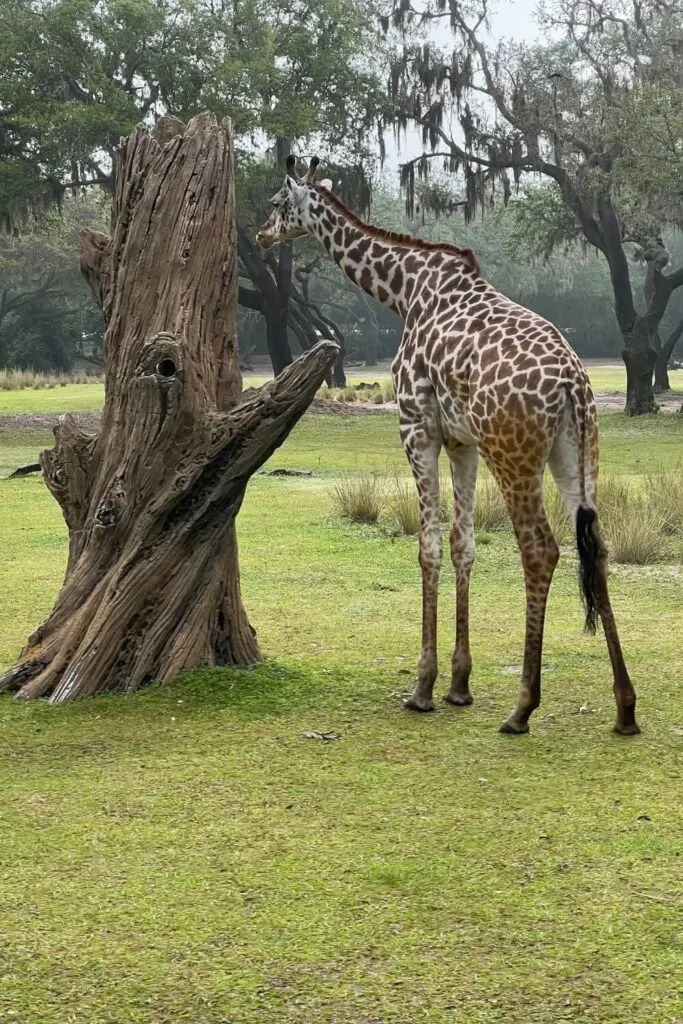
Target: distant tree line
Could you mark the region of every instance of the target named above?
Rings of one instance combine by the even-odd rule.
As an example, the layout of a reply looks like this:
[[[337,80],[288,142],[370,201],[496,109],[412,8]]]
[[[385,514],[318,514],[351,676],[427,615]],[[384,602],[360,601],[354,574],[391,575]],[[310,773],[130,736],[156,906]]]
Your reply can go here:
[[[629,383],[628,412],[653,409],[653,388],[667,388],[667,367],[683,332],[682,162],[683,158],[683,28],[678,0],[560,0],[539,10],[545,40],[530,44],[488,43],[486,0],[417,0],[388,7],[351,0],[245,0],[237,6],[193,0],[15,0],[3,13],[0,66],[0,365],[67,368],[77,356],[101,354],[99,317],[78,277],[77,236],[81,224],[106,219],[118,138],[165,112],[187,119],[204,108],[232,118],[236,132],[240,329],[243,356],[268,353],[276,373],[321,336],[337,340],[343,353],[329,380],[344,382],[343,356],[368,362],[394,354],[401,329],[395,317],[352,288],[308,238],[265,254],[254,243],[254,229],[263,219],[289,153],[319,153],[343,200],[381,225],[473,246],[490,280],[509,296],[554,321],[582,356],[625,356]],[[386,131],[402,135],[409,127],[422,133],[424,152],[401,166],[400,189],[377,185],[376,168]],[[448,17],[453,46],[435,48],[430,26]]]

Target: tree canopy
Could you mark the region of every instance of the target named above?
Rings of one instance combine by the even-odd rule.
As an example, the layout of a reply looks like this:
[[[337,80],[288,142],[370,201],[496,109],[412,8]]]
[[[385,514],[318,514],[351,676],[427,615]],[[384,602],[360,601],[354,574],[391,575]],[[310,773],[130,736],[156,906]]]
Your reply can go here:
[[[247,0],[243,3],[217,5],[208,0],[19,0],[3,7],[0,40],[0,212],[13,222],[29,205],[57,200],[66,189],[93,182],[108,184],[114,151],[120,137],[130,132],[136,123],[166,113],[183,118],[207,107],[220,116],[229,115],[242,150],[249,150],[260,140],[319,138],[329,149],[359,147],[376,113],[380,85],[369,56],[373,38],[372,9],[357,1],[323,0],[311,8],[300,0]]]
[[[64,196],[96,183],[111,190],[113,159],[119,139],[141,121],[152,121],[163,112],[186,120],[204,108],[233,120],[238,168],[241,270],[252,287],[240,293],[248,307],[263,312],[273,337],[276,370],[290,360],[286,330],[291,323],[302,345],[316,341],[313,313],[304,301],[292,306],[291,252],[279,268],[266,262],[247,237],[250,223],[262,219],[264,205],[279,183],[279,164],[293,146],[314,146],[355,174],[362,201],[369,139],[377,137],[382,94],[375,8],[358,0],[321,0],[313,8],[302,0],[254,0],[217,4],[210,0],[21,0],[3,10],[0,46],[0,226],[15,234],[30,215],[62,202]]]
[[[466,217],[487,208],[499,194],[504,203],[528,176],[543,176],[551,187],[528,197],[547,228],[541,243],[547,253],[560,241],[578,238],[603,253],[609,268],[629,379],[629,412],[652,411],[652,374],[658,325],[672,291],[683,282],[683,268],[665,273],[669,260],[661,243],[663,228],[682,224],[683,110],[683,12],[678,0],[559,0],[540,7],[541,43],[489,42],[487,31],[489,12],[487,0],[427,0],[420,6],[401,0],[383,27],[398,34],[389,83],[393,105],[386,120],[400,136],[410,124],[420,126],[425,152],[402,166],[402,180],[411,209],[419,181],[428,181],[433,163],[462,178]],[[636,243],[652,270],[647,311],[639,317],[632,289],[626,244]],[[429,33],[435,22],[447,22],[454,42],[449,52],[434,44]]]

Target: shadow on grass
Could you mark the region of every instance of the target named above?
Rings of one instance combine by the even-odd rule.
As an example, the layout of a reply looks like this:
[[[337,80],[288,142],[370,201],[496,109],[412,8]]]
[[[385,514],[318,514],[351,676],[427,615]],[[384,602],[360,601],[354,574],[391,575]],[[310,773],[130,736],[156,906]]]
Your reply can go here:
[[[242,724],[266,722],[293,714],[302,721],[306,713],[332,706],[337,692],[333,675],[305,664],[269,662],[251,669],[203,668],[187,672],[167,685],[151,685],[133,695],[106,694],[55,707],[46,701],[16,702],[8,695],[0,695],[0,771],[57,774],[99,770],[118,764],[123,756],[127,761],[164,759],[176,752],[215,742],[216,732],[234,737]]]
[[[335,688],[332,677],[315,667],[302,663],[268,661],[260,665],[244,669],[218,668],[199,668],[185,672],[169,684],[151,686],[137,694],[141,705],[172,703],[182,700],[186,710],[197,712],[229,711],[234,717],[244,720],[257,720],[284,715],[300,709],[307,709],[317,704],[322,696],[333,693]]]
[[[271,661],[245,669],[222,668],[199,668],[185,672],[168,684],[152,683],[133,694],[107,693],[55,707],[44,701],[21,702],[13,700],[11,695],[0,695],[0,725],[8,726],[25,722],[38,726],[68,720],[74,723],[139,716],[149,720],[157,710],[163,712],[182,703],[185,713],[211,713],[222,710],[228,711],[238,719],[253,720],[280,716],[313,706],[323,697],[335,693],[333,676],[311,665]]]

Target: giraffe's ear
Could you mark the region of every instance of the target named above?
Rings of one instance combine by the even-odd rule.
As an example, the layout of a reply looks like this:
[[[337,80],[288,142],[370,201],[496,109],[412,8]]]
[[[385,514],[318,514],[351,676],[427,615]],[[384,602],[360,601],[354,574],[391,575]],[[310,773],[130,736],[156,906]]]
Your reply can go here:
[[[333,184],[331,179],[324,179],[319,182],[320,187],[332,192]]]
[[[304,183],[312,183],[315,179],[316,174],[318,166],[320,162],[319,158],[315,155],[311,160],[308,169],[304,178]]]

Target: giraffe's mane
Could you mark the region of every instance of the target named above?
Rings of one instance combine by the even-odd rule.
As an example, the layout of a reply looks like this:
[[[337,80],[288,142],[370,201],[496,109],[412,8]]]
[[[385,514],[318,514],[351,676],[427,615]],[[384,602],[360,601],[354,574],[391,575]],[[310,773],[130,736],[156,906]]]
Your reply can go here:
[[[462,248],[450,243],[429,241],[409,234],[396,232],[368,224],[352,211],[333,193],[322,185],[316,184],[315,188],[323,196],[340,212],[344,214],[351,223],[376,239],[389,242],[399,246],[425,251],[436,251],[453,255],[461,259],[470,270],[477,274],[481,274],[481,267],[472,249],[468,248]]]

